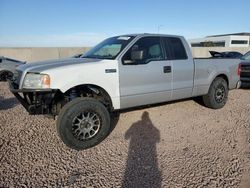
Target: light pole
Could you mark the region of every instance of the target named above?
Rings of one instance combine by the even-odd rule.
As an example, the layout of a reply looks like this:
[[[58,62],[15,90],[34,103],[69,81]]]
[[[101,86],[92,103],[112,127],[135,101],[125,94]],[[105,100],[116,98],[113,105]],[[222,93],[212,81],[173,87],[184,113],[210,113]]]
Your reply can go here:
[[[158,25],[157,32],[159,35],[160,29],[164,26],[162,25]]]

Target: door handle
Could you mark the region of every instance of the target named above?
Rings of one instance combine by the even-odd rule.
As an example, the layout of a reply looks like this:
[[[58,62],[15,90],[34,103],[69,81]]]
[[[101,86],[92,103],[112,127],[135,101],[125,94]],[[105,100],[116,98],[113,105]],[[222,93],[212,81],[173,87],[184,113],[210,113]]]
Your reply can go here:
[[[116,69],[105,69],[105,73],[116,73]]]
[[[172,71],[171,66],[164,66],[163,68],[163,72],[166,73],[171,73]]]

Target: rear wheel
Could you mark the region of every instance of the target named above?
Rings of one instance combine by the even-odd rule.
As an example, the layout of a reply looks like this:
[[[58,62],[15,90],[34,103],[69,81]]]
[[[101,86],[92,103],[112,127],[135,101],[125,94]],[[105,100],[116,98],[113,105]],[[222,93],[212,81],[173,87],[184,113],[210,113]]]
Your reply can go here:
[[[218,109],[222,108],[226,104],[228,97],[228,86],[226,80],[220,77],[217,77],[212,83],[209,89],[209,91],[207,95],[203,96],[203,101],[205,105],[206,106],[213,109]]]
[[[100,143],[104,139],[108,136],[111,127],[110,122],[110,115],[104,105],[98,101],[94,99],[88,98],[78,98],[73,100],[64,106],[60,113],[58,117],[57,124],[57,129],[59,136],[64,143],[69,147],[73,149],[80,150],[86,149],[94,146]]]

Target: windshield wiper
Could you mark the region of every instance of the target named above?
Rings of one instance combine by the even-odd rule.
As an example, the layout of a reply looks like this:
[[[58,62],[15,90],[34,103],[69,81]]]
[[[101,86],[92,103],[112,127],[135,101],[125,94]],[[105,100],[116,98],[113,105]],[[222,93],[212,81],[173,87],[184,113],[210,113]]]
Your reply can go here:
[[[84,56],[81,58],[87,58],[100,59],[113,59],[113,56],[109,55],[105,56],[95,55],[91,56]]]
[[[99,59],[99,57],[97,56],[82,56],[82,58],[86,58]]]

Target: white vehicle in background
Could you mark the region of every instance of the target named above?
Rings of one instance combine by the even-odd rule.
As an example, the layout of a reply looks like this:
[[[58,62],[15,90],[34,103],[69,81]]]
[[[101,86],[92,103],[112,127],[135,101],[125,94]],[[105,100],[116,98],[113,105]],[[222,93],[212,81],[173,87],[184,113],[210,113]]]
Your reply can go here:
[[[24,65],[17,68],[13,79],[10,83],[10,89],[16,97],[30,114],[43,114],[57,116],[57,125],[58,133],[63,142],[71,148],[78,150],[85,149],[96,145],[106,138],[110,131],[111,127],[110,113],[123,109],[193,97],[202,96],[205,106],[215,109],[221,108],[226,104],[228,97],[228,90],[240,87],[239,74],[240,76],[239,60],[233,59],[193,59],[191,51],[188,44],[184,38],[179,36],[147,34],[138,34],[136,35],[128,35],[118,36],[107,39],[79,58],[72,58],[47,61]]]

